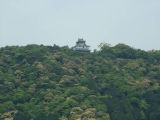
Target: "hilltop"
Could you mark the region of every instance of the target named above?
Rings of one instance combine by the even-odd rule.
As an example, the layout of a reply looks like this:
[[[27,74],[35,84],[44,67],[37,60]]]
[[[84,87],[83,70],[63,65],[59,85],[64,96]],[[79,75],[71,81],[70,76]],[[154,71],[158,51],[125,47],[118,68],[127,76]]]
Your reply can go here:
[[[107,44],[104,44],[99,51],[94,49],[94,52],[82,52],[74,51],[66,46],[62,47],[57,46],[29,45],[21,47],[17,46],[12,46],[0,48],[0,120],[159,120],[160,118],[160,51],[144,51],[139,49],[135,49],[125,44],[119,44],[113,47]]]

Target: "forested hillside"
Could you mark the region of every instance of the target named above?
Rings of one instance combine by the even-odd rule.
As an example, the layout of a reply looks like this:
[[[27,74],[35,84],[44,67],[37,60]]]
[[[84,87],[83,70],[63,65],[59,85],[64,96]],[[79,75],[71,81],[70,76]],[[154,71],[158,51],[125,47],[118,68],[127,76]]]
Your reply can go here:
[[[88,53],[84,53],[73,51],[66,46],[62,47],[57,46],[29,45],[21,47],[16,46],[0,48],[0,120],[160,120],[160,51],[144,51],[139,49],[135,49],[123,44],[119,44],[113,47],[106,44],[102,45],[100,50],[94,50],[94,52]]]

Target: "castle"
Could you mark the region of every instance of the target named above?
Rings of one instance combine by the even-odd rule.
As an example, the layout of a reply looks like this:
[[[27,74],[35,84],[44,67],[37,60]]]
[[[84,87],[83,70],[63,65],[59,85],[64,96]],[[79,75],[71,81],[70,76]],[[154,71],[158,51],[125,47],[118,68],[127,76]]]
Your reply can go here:
[[[81,38],[79,38],[78,41],[77,41],[75,46],[71,48],[76,51],[86,52],[90,52],[90,51],[89,47],[91,46],[86,45],[86,41]]]

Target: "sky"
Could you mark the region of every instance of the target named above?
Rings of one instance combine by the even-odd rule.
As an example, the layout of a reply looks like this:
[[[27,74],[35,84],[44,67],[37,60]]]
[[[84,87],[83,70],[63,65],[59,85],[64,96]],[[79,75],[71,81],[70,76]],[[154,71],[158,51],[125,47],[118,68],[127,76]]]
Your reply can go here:
[[[60,46],[64,46],[68,45],[69,47],[74,46],[78,38],[84,38],[87,44],[91,46],[91,49],[97,49],[100,43],[108,43],[112,45],[115,45],[119,43],[123,43],[131,46],[132,47],[145,50],[160,49],[160,0],[0,0],[0,47],[6,46],[19,45],[36,44],[51,45],[56,44]]]

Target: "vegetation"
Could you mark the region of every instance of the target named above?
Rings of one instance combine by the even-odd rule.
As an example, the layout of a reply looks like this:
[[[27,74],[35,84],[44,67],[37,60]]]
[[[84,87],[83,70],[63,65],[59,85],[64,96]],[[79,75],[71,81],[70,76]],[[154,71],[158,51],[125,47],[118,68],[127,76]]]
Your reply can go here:
[[[113,47],[107,44],[102,44],[100,50],[89,53],[84,53],[73,51],[66,46],[62,47],[57,46],[29,45],[22,47],[16,46],[0,48],[0,120],[159,120],[160,118],[160,51],[146,51],[135,49],[123,44],[119,44]]]

